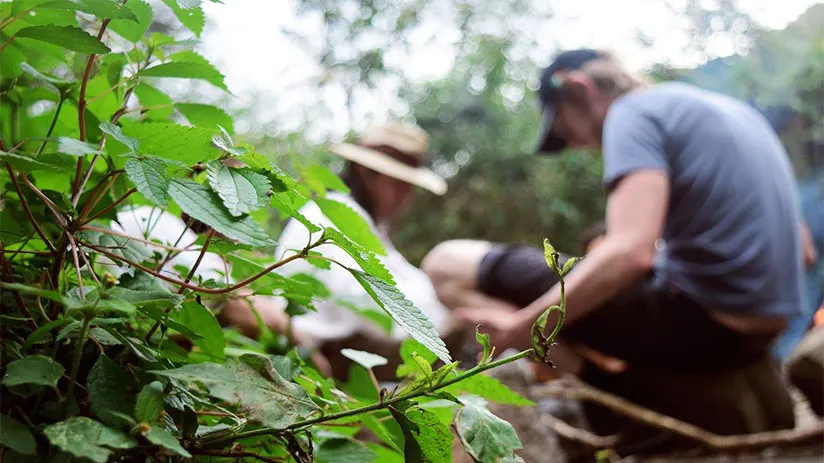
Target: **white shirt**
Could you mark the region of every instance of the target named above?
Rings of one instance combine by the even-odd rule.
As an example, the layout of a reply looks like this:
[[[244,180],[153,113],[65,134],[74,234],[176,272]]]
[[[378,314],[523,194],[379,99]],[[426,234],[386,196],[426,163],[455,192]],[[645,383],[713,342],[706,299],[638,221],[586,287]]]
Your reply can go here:
[[[316,311],[292,318],[294,326],[298,331],[307,333],[320,340],[342,339],[357,333],[378,333],[382,331],[374,323],[359,315],[352,310],[335,302],[334,298],[358,307],[378,311],[382,310],[372,299],[349,272],[334,264],[330,270],[320,269],[299,258],[276,270],[286,276],[298,273],[306,273],[321,281],[330,291],[331,299],[315,302]],[[386,235],[380,232],[364,209],[349,196],[329,191],[327,198],[346,204],[364,218],[371,228],[373,233],[380,238],[387,252],[387,256],[377,256],[393,276],[397,287],[406,297],[427,316],[441,335],[447,334],[449,327],[448,311],[438,299],[431,281],[425,273],[411,264],[399,253]],[[295,220],[290,219],[280,237],[276,255],[279,259],[293,254],[304,248],[307,244],[319,238],[322,232],[310,234],[306,227]],[[323,244],[314,250],[351,268],[361,269],[359,265],[343,250],[333,244]],[[300,211],[309,221],[321,227],[336,228],[315,203],[310,201]],[[400,341],[407,337],[406,331],[394,322],[390,337]]]

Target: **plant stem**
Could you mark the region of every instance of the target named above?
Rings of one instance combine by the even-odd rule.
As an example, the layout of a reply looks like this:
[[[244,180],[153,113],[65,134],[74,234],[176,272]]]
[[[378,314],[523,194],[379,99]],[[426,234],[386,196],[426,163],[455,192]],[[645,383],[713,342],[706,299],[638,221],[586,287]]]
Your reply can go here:
[[[86,64],[79,91],[78,107],[79,140],[86,142],[87,132],[85,117],[85,111],[87,103],[86,98],[87,87],[93,65],[97,54],[91,53],[88,58]],[[83,175],[83,155],[77,160],[76,172],[72,190],[74,194],[72,198],[72,204],[76,207],[76,200],[80,195],[81,178]],[[111,19],[107,18],[103,20],[97,36],[98,41],[101,39]],[[94,167],[91,164],[89,171]]]
[[[83,349],[93,317],[86,316],[76,343],[71,368],[70,379],[65,399],[65,405],[66,407],[73,396],[75,384],[79,370],[80,362],[82,358]]]
[[[92,211],[102,199],[112,186],[122,171],[114,171],[106,174],[92,190],[80,213],[76,221],[82,223],[88,213]]]
[[[105,250],[100,247],[79,240],[80,244],[110,258],[130,265],[138,269],[165,281],[200,293],[216,295],[228,293],[244,287],[269,273],[269,272],[297,259],[304,258],[310,249],[323,243],[323,241],[319,241],[297,254],[293,255],[267,267],[259,272],[234,285],[223,288],[204,288],[181,281],[163,274],[131,260]]]
[[[27,307],[19,291],[13,290],[12,294],[22,313],[28,318],[27,321],[28,326],[33,329],[37,329],[38,327]],[[6,260],[2,241],[0,241],[0,262],[2,266],[4,277],[9,283],[13,283],[13,278],[10,267],[7,260]]]
[[[78,284],[78,288],[81,299],[85,299],[84,288],[83,288],[81,268],[80,269],[78,254],[78,249],[77,245],[70,232],[66,231],[66,235],[71,247],[74,265],[77,277]]]
[[[22,192],[16,175],[10,163],[6,162],[5,165],[19,198],[24,211],[33,227],[37,233],[41,238],[52,253],[57,251],[43,231],[34,217],[29,207],[26,199]]]
[[[214,236],[215,232],[214,228],[210,228],[206,235],[204,244],[196,260],[184,282],[188,284],[196,273],[196,271],[205,255],[212,238]],[[161,320],[157,320],[148,332],[145,338],[147,343],[148,343],[152,336],[161,324]],[[178,294],[182,294],[186,288],[181,286],[178,291]],[[171,307],[168,307],[165,311],[165,315],[169,314]]]
[[[48,130],[45,136],[46,139],[51,136],[55,127],[65,99],[62,90],[59,99],[55,112]],[[49,141],[44,139],[37,151],[34,157],[38,157],[43,151],[48,142]]]
[[[459,382],[483,372],[527,357],[533,353],[533,349],[527,349],[517,354],[492,362],[479,365],[454,378],[433,386],[377,403],[362,407],[298,422],[285,428],[279,429],[260,429],[242,432],[232,436],[227,436],[207,443],[210,445],[227,444],[236,440],[245,438],[282,433],[289,431],[296,431],[306,427],[355,415],[367,413],[388,407],[397,403],[425,395]]]
[[[92,222],[98,218],[106,214],[117,207],[131,195],[138,190],[134,187],[133,187],[127,191],[119,198],[111,204],[96,214],[89,218],[83,221],[83,225]]]
[[[184,249],[174,248],[158,243],[148,240],[140,238],[133,237],[127,234],[119,232],[112,230],[101,228],[93,226],[84,225],[80,230],[92,231],[113,236],[116,236],[153,246],[163,249],[167,249],[185,251]]]
[[[19,176],[23,181],[24,184],[30,189],[39,197],[43,200],[47,207],[54,215],[58,223],[65,229],[67,225],[65,218],[63,217],[59,208],[41,191],[34,185],[33,185],[24,172],[20,172]]]

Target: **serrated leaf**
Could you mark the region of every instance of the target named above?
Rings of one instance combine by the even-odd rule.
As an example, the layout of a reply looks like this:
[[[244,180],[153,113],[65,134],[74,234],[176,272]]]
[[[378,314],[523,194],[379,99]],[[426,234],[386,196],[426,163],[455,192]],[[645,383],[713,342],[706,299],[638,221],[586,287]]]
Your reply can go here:
[[[314,200],[326,217],[334,224],[336,228],[350,239],[367,250],[376,254],[385,255],[386,251],[381,241],[373,232],[366,219],[346,204],[326,198],[315,198]]]
[[[122,343],[111,335],[106,330],[99,327],[92,327],[89,332],[89,337],[93,339],[98,343],[105,346],[109,346],[122,345]]]
[[[34,437],[29,428],[8,415],[0,414],[0,428],[3,432],[0,432],[0,444],[21,454],[26,455],[34,455],[37,449],[37,445]]]
[[[177,78],[196,79],[206,81],[223,90],[228,90],[224,81],[224,77],[214,66],[201,63],[174,61],[157,65],[140,71],[136,76],[143,77],[172,78]]]
[[[166,5],[173,10],[181,24],[191,31],[199,38],[205,24],[205,16],[201,7],[189,8],[187,9],[180,6],[176,0],[162,0]],[[184,0],[188,2],[192,0]]]
[[[136,444],[134,440],[120,432],[107,427],[100,423],[85,417],[74,417],[67,420],[47,426],[43,431],[51,444],[79,458],[87,458],[98,463],[106,463],[113,452],[108,447],[117,449],[130,448]]]
[[[77,233],[80,240],[101,248],[112,254],[125,258],[138,263],[142,262],[151,256],[152,250],[142,243],[122,237],[109,235],[94,231],[85,230]],[[118,263],[118,265],[124,266],[125,264]]]
[[[447,387],[444,390],[458,396],[463,393],[475,395],[494,403],[521,406],[531,406],[535,404],[532,401],[520,395],[495,378],[484,374],[477,374]]]
[[[54,387],[65,371],[64,367],[49,357],[41,356],[29,356],[12,362],[7,365],[5,374],[1,383],[7,386],[15,386],[29,384]]]
[[[74,3],[79,11],[91,14],[101,18],[106,18],[127,20],[136,23],[138,22],[138,18],[128,7],[120,5],[111,0],[75,0]]]
[[[483,463],[495,463],[503,459],[515,457],[515,450],[521,449],[522,445],[512,425],[496,416],[487,409],[484,400],[472,397],[463,399],[464,405],[457,413],[455,419],[456,430],[465,448],[476,461]]]
[[[159,425],[151,427],[149,431],[145,435],[146,439],[150,442],[156,445],[170,450],[186,458],[191,458],[191,454],[183,448],[177,438]]]
[[[234,142],[231,136],[224,127],[220,126],[218,128],[220,132],[218,135],[213,136],[212,141],[217,147],[224,151],[231,152],[234,146]]]
[[[173,314],[173,318],[180,323],[201,336],[201,338],[193,340],[195,343],[204,354],[221,359],[225,358],[224,349],[225,344],[223,332],[219,323],[209,309],[196,302],[190,302],[184,304],[181,310],[177,313]]]
[[[277,245],[269,236],[249,215],[239,218],[235,218],[226,210],[217,194],[210,190],[205,186],[191,181],[175,179],[169,183],[169,193],[171,197],[181,208],[185,212],[194,218],[212,227],[218,232],[229,238],[250,245],[262,247],[271,247]]]
[[[232,118],[222,109],[216,106],[203,104],[191,103],[176,103],[175,108],[193,125],[207,129],[213,130],[219,126],[226,127],[230,132],[234,131]]]
[[[349,439],[336,438],[326,440],[315,447],[313,454],[314,461],[318,463],[367,463],[375,461],[375,454],[367,447],[363,444]]]
[[[105,133],[126,146],[131,152],[137,152],[139,149],[139,142],[136,138],[128,136],[124,133],[120,127],[108,121],[100,122],[99,128]]]
[[[134,409],[134,402],[127,393],[132,387],[130,380],[115,362],[105,355],[100,355],[94,364],[88,376],[86,385],[92,412],[103,422],[112,426],[123,426],[123,419],[118,417],[115,413],[131,416]]]
[[[410,336],[421,343],[445,363],[451,363],[452,359],[446,347],[429,319],[395,287],[376,277],[354,269],[348,269],[375,302],[389,314],[398,325],[405,329]]]
[[[158,206],[165,209],[168,205],[169,200],[168,189],[168,179],[166,176],[167,164],[163,161],[159,159],[147,158],[130,158],[125,163],[124,168],[128,176],[141,194]]]
[[[194,165],[200,162],[215,159],[219,156],[219,152],[211,147],[211,131],[194,127],[188,127],[176,124],[159,122],[144,122],[144,123],[124,125],[122,130],[126,135],[136,138],[140,145],[140,152],[175,162],[181,162],[188,166]]]
[[[27,351],[31,346],[45,338],[49,335],[51,331],[57,328],[60,328],[70,323],[72,320],[68,318],[59,318],[39,327],[28,335],[23,345],[22,350]]]
[[[403,431],[405,440],[404,453],[406,462],[436,463],[452,461],[452,434],[448,428],[435,413],[416,407],[411,407],[403,412],[390,408],[392,415]]]
[[[386,365],[389,361],[387,359],[379,355],[364,351],[346,348],[340,351],[342,355],[359,364],[368,369],[378,366]]]
[[[70,26],[44,25],[37,26],[30,26],[19,30],[15,35],[19,38],[28,38],[56,45],[65,49],[81,53],[85,53],[104,54],[112,51],[99,40],[78,27]]]
[[[394,284],[394,279],[384,265],[375,255],[351,240],[337,230],[329,228],[324,230],[324,238],[332,242],[345,251],[355,260],[362,270],[370,274],[391,284]]]
[[[311,222],[295,208],[287,202],[290,192],[287,192],[281,193],[274,193],[270,199],[270,205],[281,212],[303,224],[311,233],[319,232],[321,228]]]
[[[128,0],[124,5],[135,15],[136,21],[121,19],[115,19],[109,23],[109,28],[131,42],[138,42],[145,34],[152,22],[153,14],[152,7],[146,2],[142,0]]]
[[[166,288],[161,286],[156,288],[140,289],[132,289],[120,286],[108,288],[106,293],[108,297],[121,299],[139,307],[151,304],[166,303],[176,307],[180,305],[184,299],[182,295],[170,293]]]
[[[57,150],[61,153],[76,156],[82,156],[90,154],[97,154],[99,151],[96,146],[81,141],[70,137],[57,137]]]
[[[305,171],[306,175],[329,190],[335,190],[349,195],[350,190],[342,180],[333,172],[325,166],[318,164],[312,164]]]
[[[142,388],[141,392],[137,396],[135,408],[135,416],[138,421],[151,424],[157,422],[161,417],[164,410],[164,396],[163,385],[158,381],[154,381]]]
[[[304,389],[296,384],[288,382],[279,375],[268,358],[252,354],[244,354],[238,359],[230,359],[224,364],[207,363],[186,365],[177,369],[151,372],[158,375],[185,381],[193,381],[200,382],[209,389],[210,395],[216,398],[239,404],[241,409],[245,411],[249,419],[271,428],[280,429],[293,424],[318,410]]]
[[[230,214],[236,217],[252,212],[263,207],[267,204],[271,185],[266,177],[247,168],[231,168],[218,161],[214,161],[207,164],[208,178],[213,190],[217,192]]]

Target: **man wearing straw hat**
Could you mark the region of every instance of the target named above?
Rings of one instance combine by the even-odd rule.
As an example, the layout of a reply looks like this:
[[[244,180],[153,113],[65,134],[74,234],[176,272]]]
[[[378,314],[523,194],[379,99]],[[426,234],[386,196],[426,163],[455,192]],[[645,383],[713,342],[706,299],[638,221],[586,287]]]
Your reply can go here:
[[[446,194],[447,186],[444,180],[427,167],[428,134],[416,125],[388,124],[367,128],[356,142],[331,145],[331,151],[347,161],[342,179],[350,190],[350,194],[332,191],[327,194],[327,198],[342,203],[360,214],[383,243],[388,254],[379,257],[394,278],[400,291],[427,315],[442,336],[451,333],[450,314],[438,299],[429,277],[406,260],[397,250],[388,236],[403,212],[413,202],[415,186],[438,195]],[[316,304],[317,311],[294,317],[293,328],[311,337],[329,359],[337,377],[346,377],[348,361],[340,355],[339,350],[346,347],[372,352],[388,358],[391,364],[376,370],[376,374],[392,377],[397,360],[399,343],[407,336],[401,327],[394,325],[388,333],[362,315],[358,311],[382,311],[349,273],[335,265],[324,271],[300,259],[281,269],[284,274],[308,273],[322,282],[329,289],[330,297]],[[290,220],[279,239],[278,256],[303,248],[310,239],[310,232],[296,220]],[[310,201],[299,211],[310,221],[324,227],[335,227],[316,204]],[[357,264],[341,249],[331,244],[318,247],[317,251],[350,267],[358,268]],[[320,233],[314,233],[311,239],[317,238]]]

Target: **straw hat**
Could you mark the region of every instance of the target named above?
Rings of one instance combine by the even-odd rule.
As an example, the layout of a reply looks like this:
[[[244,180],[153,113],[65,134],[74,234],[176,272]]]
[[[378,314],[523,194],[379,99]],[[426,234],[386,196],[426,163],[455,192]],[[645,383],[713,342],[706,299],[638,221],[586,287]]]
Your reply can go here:
[[[402,124],[391,124],[370,127],[363,132],[356,144],[344,143],[331,145],[329,150],[346,159],[383,174],[422,188],[438,195],[444,195],[447,190],[447,185],[444,179],[431,170],[425,167],[414,167],[406,164],[382,152],[369,148],[371,146],[389,146],[417,160],[420,166],[426,165],[429,140],[427,133],[418,126]]]

